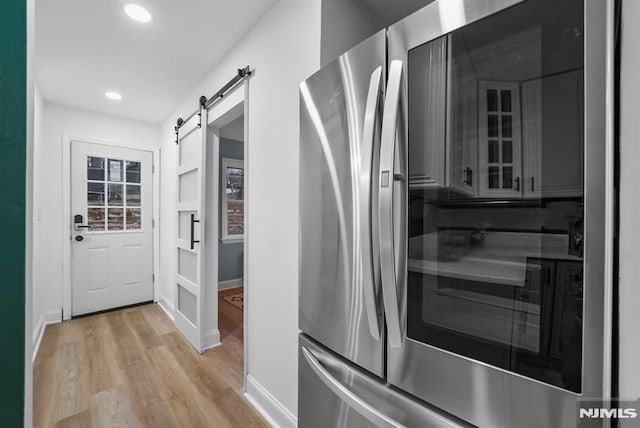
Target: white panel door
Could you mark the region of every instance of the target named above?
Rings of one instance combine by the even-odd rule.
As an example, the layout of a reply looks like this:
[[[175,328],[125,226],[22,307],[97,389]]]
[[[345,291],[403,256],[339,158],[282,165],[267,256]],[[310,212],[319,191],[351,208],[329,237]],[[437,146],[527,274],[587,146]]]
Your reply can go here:
[[[72,261],[72,316],[95,312],[153,300],[153,223],[152,179],[153,157],[152,152],[76,141],[71,142],[71,199]]]
[[[207,117],[206,109],[201,109],[200,114],[193,117],[180,127],[177,151],[177,240],[176,245],[177,259],[175,324],[199,353],[204,351],[203,331],[204,315],[204,295],[203,284],[205,276],[204,272],[205,204],[206,129]]]

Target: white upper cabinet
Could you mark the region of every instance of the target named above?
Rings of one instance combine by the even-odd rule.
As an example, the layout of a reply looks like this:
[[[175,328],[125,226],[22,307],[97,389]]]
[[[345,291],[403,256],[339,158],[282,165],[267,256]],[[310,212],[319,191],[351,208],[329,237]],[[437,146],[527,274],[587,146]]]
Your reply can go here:
[[[447,73],[447,37],[443,37],[413,50],[408,62],[408,75],[409,134],[411,139],[416,142],[412,149],[412,154],[409,158],[410,186],[414,188],[425,188],[443,186],[445,181],[445,149],[446,127]]]
[[[523,192],[524,198],[542,198],[577,197],[583,195],[583,183],[584,171],[583,158],[584,122],[583,71],[580,69],[522,83],[522,95],[523,117],[527,118],[523,124],[524,183]]]
[[[473,33],[455,32],[411,50],[408,59],[408,90],[409,138],[412,145],[409,160],[409,180],[411,189],[422,191],[446,191],[450,199],[482,198],[516,199],[553,198],[569,198],[581,196],[583,192],[583,151],[584,129],[583,68],[576,62],[577,67],[569,68],[573,63],[541,61],[542,43],[555,44],[541,39],[541,28],[533,27],[494,42],[473,48],[479,43]]]
[[[477,159],[478,137],[478,98],[477,79],[473,68],[473,64],[463,44],[456,39],[460,36],[454,34],[449,37],[449,45],[448,49],[450,61],[447,109],[447,138],[446,163],[447,167],[446,186],[458,193],[469,196],[476,196],[478,192],[478,164]]]
[[[432,189],[448,189],[462,195],[473,196],[477,194],[477,102],[477,84],[470,59],[465,54],[453,56],[451,36],[446,36],[412,50],[408,63],[409,117],[409,134],[414,144],[409,158],[410,184],[411,188]]]

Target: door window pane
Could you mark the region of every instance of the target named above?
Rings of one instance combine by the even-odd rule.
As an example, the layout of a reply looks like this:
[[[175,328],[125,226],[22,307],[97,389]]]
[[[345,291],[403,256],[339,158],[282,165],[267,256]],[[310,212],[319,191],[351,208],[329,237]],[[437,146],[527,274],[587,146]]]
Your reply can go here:
[[[141,185],[129,185],[129,183],[126,187],[126,202],[127,206],[141,206]]]
[[[103,158],[89,156],[87,159],[87,179],[90,180],[104,181],[105,173],[104,174],[105,159]]]
[[[487,91],[487,110],[491,112],[499,110],[498,109],[498,105],[497,90],[491,89]]]
[[[513,187],[513,168],[511,167],[503,167],[503,188],[506,189],[512,189]]]
[[[488,168],[489,172],[488,177],[489,181],[488,186],[491,189],[499,189],[500,175],[499,173],[500,169],[498,166],[492,166]]]
[[[124,214],[122,208],[108,208],[108,230],[124,230]]]
[[[108,181],[115,182],[120,182],[124,181],[123,178],[123,160],[118,160],[108,159]]]
[[[507,90],[502,90],[501,93],[501,111],[504,112],[510,112],[512,111],[511,104],[511,92]]]
[[[506,140],[502,142],[502,162],[505,163],[512,163],[513,161],[513,146],[512,141],[508,140]]]
[[[113,184],[109,183],[108,186],[108,206],[123,206],[123,184]]]
[[[137,208],[127,208],[126,213],[126,230],[136,230],[141,228],[141,209]]]
[[[104,206],[105,202],[105,184],[103,183],[87,182],[87,204],[90,206]]]
[[[499,141],[495,140],[490,140],[488,146],[488,162],[491,163],[499,163]]]
[[[512,131],[512,117],[509,115],[503,115],[502,118],[502,137],[505,138],[511,138],[513,134]]]
[[[87,219],[90,232],[91,231],[105,231],[105,208],[88,208],[88,212]]]
[[[496,115],[489,115],[488,118],[488,136],[491,137],[498,137],[498,116]]]
[[[140,183],[141,175],[141,163],[133,161],[126,161],[126,183]]]

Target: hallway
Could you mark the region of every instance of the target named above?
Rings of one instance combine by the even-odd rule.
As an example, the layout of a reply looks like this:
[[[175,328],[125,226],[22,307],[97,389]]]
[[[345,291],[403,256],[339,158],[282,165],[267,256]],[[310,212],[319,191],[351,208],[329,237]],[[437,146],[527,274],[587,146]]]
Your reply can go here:
[[[150,304],[86,317],[48,326],[34,365],[34,426],[39,427],[209,427],[264,427],[268,426],[241,395],[243,358],[242,347],[242,311],[220,300],[220,327],[223,345],[198,355],[158,305]]]

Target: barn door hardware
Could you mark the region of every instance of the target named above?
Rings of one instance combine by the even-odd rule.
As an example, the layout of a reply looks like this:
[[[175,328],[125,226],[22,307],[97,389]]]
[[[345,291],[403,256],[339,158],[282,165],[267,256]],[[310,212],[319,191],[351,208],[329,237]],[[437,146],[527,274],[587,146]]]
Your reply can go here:
[[[184,122],[182,118],[179,118],[178,117],[176,126],[174,127],[176,138],[175,143],[178,144],[179,144],[179,130],[181,126],[182,126]]]
[[[206,106],[207,99],[205,96],[201,96],[199,100],[199,106],[198,113],[199,119],[198,128],[201,128],[202,126],[202,110],[207,107]]]
[[[202,124],[201,120],[202,120],[201,110],[204,109],[208,110],[241,82],[252,74],[252,71],[248,65],[243,68],[237,69],[237,74],[211,97],[207,99],[205,96],[200,96],[198,109],[191,114],[185,119],[179,118],[174,129],[176,137],[175,143],[179,145],[179,129],[192,118],[197,114],[199,117],[198,127],[201,128]]]

